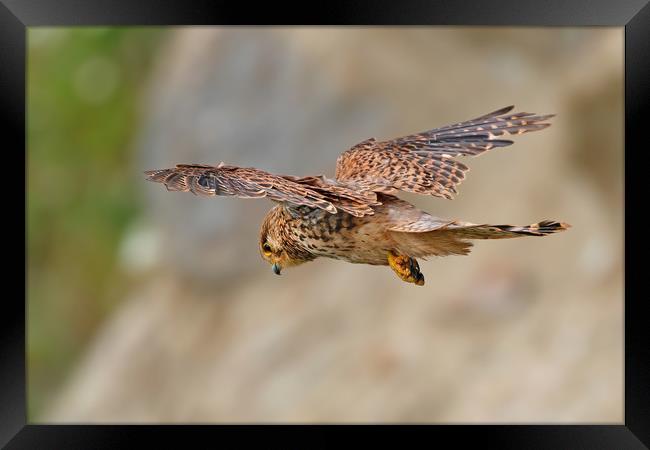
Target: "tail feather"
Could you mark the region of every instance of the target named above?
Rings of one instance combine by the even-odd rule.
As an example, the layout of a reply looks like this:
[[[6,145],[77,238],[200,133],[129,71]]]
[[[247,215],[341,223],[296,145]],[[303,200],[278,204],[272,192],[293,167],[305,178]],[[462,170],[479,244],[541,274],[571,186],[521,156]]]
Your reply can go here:
[[[464,239],[452,232],[447,230],[435,231],[425,232],[400,232],[394,231],[390,233],[395,243],[396,249],[401,253],[412,257],[425,259],[430,256],[469,255],[473,243]]]
[[[523,236],[543,236],[566,230],[571,227],[569,224],[561,222],[549,220],[545,220],[540,222],[526,226],[502,225],[475,225],[455,227],[453,223],[447,229],[453,229],[460,237],[470,239],[496,239],[511,238]]]
[[[424,232],[412,232],[392,231],[391,235],[395,241],[397,249],[404,254],[414,257],[425,258],[429,256],[468,255],[473,244],[469,239],[502,239],[526,236],[544,236],[565,230],[571,227],[569,224],[557,221],[545,220],[540,222],[526,226],[500,225],[479,225],[462,222],[453,222],[445,226],[432,231]]]

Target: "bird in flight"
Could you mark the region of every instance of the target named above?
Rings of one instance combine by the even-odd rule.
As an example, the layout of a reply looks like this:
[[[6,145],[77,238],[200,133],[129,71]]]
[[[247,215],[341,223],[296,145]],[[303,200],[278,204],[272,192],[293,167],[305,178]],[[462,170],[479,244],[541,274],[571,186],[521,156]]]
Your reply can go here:
[[[243,198],[268,198],[277,203],[264,218],[259,235],[259,248],[262,258],[272,265],[273,272],[279,275],[284,268],[304,263],[320,257],[328,257],[354,263],[389,266],[403,281],[420,285],[425,283],[416,258],[469,254],[473,239],[500,239],[524,236],[543,236],[567,229],[570,225],[561,222],[546,220],[526,226],[476,224],[462,221],[437,218],[394,195],[401,191],[452,199],[469,168],[456,157],[475,156],[494,148],[511,145],[513,141],[502,138],[507,134],[513,135],[544,129],[551,124],[543,122],[554,116],[529,113],[511,113],[514,107],[509,106],[474,119],[386,141],[366,140],[345,151],[337,158],[335,179],[318,176],[299,177],[273,174],[254,168],[244,168],[228,165],[178,164],[175,168],[145,171],[148,180],[163,183],[168,190],[189,192],[204,196],[235,196]]]

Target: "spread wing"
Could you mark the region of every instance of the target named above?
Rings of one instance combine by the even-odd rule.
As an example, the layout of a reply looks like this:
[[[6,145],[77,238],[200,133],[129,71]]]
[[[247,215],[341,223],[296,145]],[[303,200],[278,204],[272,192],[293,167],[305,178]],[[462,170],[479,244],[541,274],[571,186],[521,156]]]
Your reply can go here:
[[[500,138],[508,134],[519,134],[543,129],[551,125],[543,122],[554,115],[536,115],[532,113],[510,113],[515,106],[509,106],[474,119],[387,141],[377,142],[374,138],[364,141],[341,154],[337,160],[336,179],[359,188],[388,193],[394,192],[398,190],[447,198],[451,199],[457,192],[456,188],[465,177],[468,167],[453,158],[460,156],[475,156],[493,148],[511,145],[514,141]]]
[[[178,164],[175,168],[145,171],[148,180],[163,183],[169,191],[187,191],[204,196],[235,196],[243,198],[257,198],[266,197],[277,202],[284,203],[291,207],[305,206],[325,210],[333,214],[341,210],[356,216],[373,215],[372,206],[379,205],[376,194],[370,191],[358,192],[321,176],[299,177],[276,175],[255,168],[242,168],[220,164],[219,166]]]

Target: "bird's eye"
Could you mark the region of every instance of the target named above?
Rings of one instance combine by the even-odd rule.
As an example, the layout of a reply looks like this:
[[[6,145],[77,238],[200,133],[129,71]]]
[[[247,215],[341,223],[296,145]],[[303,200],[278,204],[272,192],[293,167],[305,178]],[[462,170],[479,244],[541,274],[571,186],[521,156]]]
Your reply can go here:
[[[271,248],[269,244],[265,242],[262,247],[263,250],[265,254],[270,254],[271,252]]]

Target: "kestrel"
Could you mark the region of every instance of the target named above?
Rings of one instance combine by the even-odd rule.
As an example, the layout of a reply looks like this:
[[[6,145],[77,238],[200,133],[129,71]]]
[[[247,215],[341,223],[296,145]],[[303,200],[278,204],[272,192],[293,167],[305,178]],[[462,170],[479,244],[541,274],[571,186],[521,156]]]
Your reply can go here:
[[[372,137],[356,145],[338,156],[335,179],[318,176],[298,177],[272,174],[255,168],[244,168],[227,165],[178,164],[175,168],[146,171],[147,180],[163,183],[169,191],[186,191],[205,196],[225,195],[246,198],[268,198],[277,203],[266,215],[260,230],[259,247],[262,258],[271,264],[273,272],[279,275],[282,269],[326,256],[354,263],[389,266],[404,281],[423,286],[424,278],[416,259],[432,256],[465,255],[469,253],[472,239],[499,239],[526,236],[543,236],[567,229],[570,225],[561,222],[546,220],[526,226],[475,224],[462,221],[437,218],[394,196],[400,191],[452,199],[469,168],[454,158],[464,156],[475,156],[493,148],[511,145],[513,141],[500,138],[507,133],[513,135],[544,129],[551,124],[542,122],[554,116],[529,113],[512,113],[512,105],[474,119],[391,140],[379,142]]]

